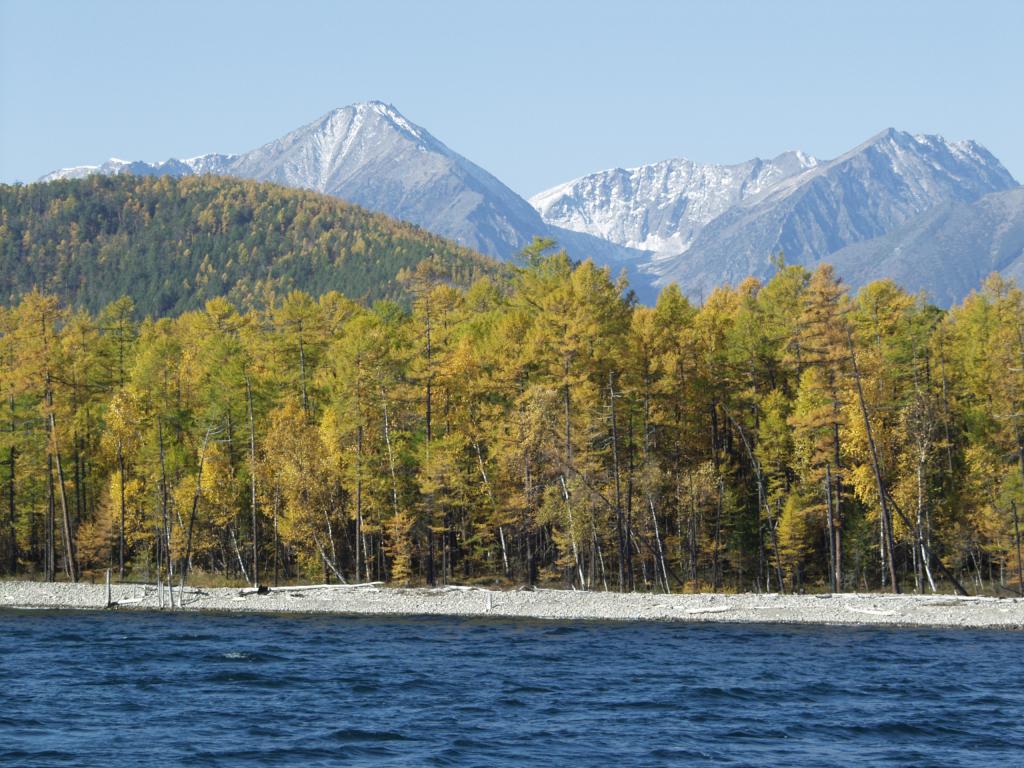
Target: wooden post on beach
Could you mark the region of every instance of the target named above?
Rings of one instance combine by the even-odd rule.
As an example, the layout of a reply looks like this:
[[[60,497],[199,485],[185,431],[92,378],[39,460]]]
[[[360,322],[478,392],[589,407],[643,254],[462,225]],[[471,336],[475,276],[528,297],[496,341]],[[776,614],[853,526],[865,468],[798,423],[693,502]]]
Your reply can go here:
[[[110,608],[112,604],[111,587],[111,572],[109,568],[107,568],[105,576],[106,608]]]

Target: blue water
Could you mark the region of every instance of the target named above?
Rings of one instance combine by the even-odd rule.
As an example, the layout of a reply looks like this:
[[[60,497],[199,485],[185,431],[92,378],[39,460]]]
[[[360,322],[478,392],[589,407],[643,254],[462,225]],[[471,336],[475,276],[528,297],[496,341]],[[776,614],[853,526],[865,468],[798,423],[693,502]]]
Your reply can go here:
[[[468,620],[204,615],[0,612],[0,766],[61,766],[580,765],[650,766],[659,765],[1024,765],[1024,633],[649,624],[570,624]]]

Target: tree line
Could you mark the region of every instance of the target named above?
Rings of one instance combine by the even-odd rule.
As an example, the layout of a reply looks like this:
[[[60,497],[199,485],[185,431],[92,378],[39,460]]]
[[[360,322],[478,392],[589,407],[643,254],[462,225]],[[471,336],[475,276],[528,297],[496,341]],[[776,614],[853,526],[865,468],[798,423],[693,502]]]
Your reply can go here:
[[[1020,514],[1024,497],[1024,292],[995,275],[957,307],[945,312],[883,280],[851,296],[827,264],[812,271],[778,261],[773,278],[718,289],[699,307],[668,286],[653,308],[635,304],[623,279],[536,240],[508,279],[482,278],[460,289],[436,260],[426,259],[399,276],[412,305],[380,301],[369,307],[328,291],[318,298],[294,291],[243,311],[223,297],[175,317],[137,321],[133,300],[121,297],[96,313],[64,308],[57,297],[34,291],[0,314],[0,393],[3,397],[0,566],[5,573],[74,579],[109,568],[124,578],[197,578],[257,584],[297,580],[559,584],[585,589],[814,591],[819,590],[1021,590]]]

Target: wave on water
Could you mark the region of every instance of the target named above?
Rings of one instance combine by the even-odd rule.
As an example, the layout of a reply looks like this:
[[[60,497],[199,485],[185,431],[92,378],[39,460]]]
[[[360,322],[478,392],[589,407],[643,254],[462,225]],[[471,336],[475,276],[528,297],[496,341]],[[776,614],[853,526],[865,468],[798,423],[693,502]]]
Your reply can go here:
[[[437,765],[612,764],[617,767],[667,765],[841,765],[863,760],[874,764],[1015,765],[1024,751],[1024,687],[1014,684],[1024,673],[1024,636],[1006,632],[891,631],[844,628],[642,624],[627,627],[505,622],[489,624],[457,618],[380,620],[333,617],[304,621],[261,616],[38,613],[0,613],[0,687],[6,704],[0,716],[0,766],[218,766]]]

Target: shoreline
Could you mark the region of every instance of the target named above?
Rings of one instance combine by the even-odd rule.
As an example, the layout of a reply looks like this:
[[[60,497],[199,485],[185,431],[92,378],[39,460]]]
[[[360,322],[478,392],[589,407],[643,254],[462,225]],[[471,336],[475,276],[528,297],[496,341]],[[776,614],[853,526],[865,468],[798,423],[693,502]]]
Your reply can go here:
[[[895,595],[864,593],[845,593],[833,595],[725,594],[670,594],[590,592],[549,589],[507,591],[470,587],[405,588],[370,585],[316,585],[272,588],[267,595],[240,588],[186,588],[182,606],[176,611],[193,612],[348,615],[353,616],[444,616],[569,621],[662,621],[688,623],[808,624],[817,625],[1024,629],[1024,599],[943,595]],[[0,583],[0,609],[107,610],[106,585],[9,581]],[[111,584],[111,610],[161,611],[161,600],[154,585]],[[163,591],[163,610],[169,610],[166,586]],[[175,588],[175,603],[181,598]]]

